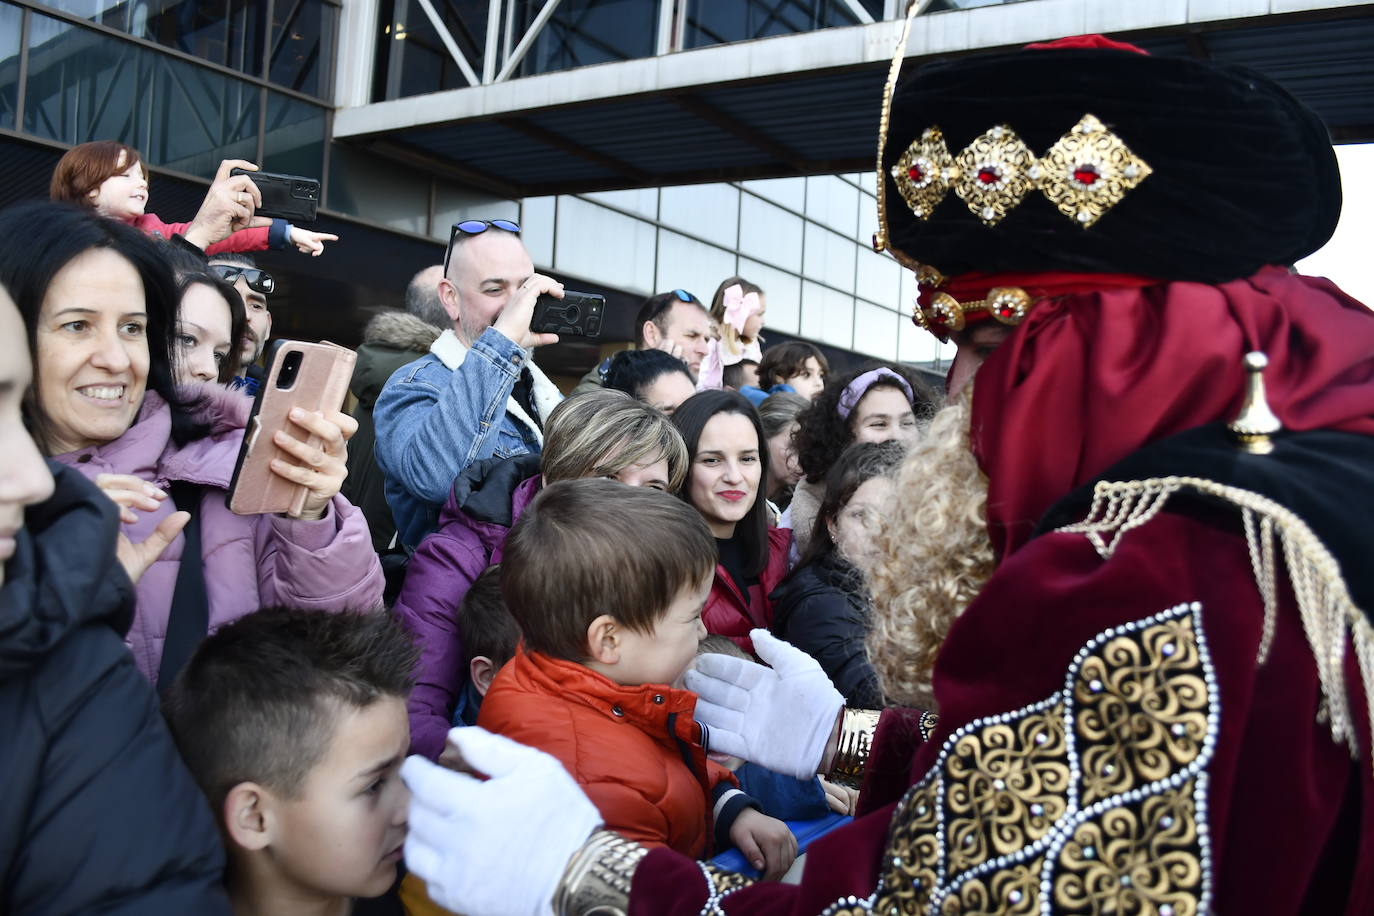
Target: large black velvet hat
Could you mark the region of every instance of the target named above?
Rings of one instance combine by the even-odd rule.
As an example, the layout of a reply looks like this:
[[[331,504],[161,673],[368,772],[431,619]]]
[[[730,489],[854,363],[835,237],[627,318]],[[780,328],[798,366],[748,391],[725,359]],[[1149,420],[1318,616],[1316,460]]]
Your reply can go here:
[[[1278,84],[1248,69],[1190,59],[1149,56],[1125,45],[1076,39],[1077,47],[1042,46],[909,68],[897,80],[880,152],[880,248],[884,242],[903,263],[931,265],[943,274],[1064,271],[1131,274],[1164,279],[1218,283],[1250,275],[1265,264],[1288,265],[1319,248],[1335,230],[1341,204],[1339,175],[1328,132],[1318,117]]]

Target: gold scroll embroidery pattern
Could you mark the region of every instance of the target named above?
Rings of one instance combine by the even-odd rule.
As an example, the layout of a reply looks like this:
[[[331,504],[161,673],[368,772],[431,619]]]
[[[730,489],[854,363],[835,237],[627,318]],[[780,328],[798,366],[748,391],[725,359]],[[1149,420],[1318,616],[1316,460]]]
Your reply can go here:
[[[1013,712],[974,720],[948,736],[930,773],[909,791],[894,813],[881,880],[871,897],[840,899],[825,910],[826,916],[933,914],[953,916],[984,914],[1134,913],[1157,916],[1197,916],[1208,911],[1211,897],[1210,851],[1206,829],[1206,766],[1213,755],[1219,712],[1215,678],[1201,627],[1201,607],[1193,602],[1099,634],[1080,650],[1067,671],[1064,687],[1045,700]]]

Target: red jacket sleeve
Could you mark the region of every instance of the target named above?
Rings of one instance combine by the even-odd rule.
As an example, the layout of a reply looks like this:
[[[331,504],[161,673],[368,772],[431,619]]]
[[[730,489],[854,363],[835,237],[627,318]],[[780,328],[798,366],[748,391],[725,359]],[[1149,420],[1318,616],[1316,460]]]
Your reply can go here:
[[[229,252],[246,252],[266,250],[269,248],[269,227],[243,229],[235,232],[227,238],[207,247],[206,255]],[[145,214],[134,221],[135,227],[149,234],[154,234],[169,240],[173,235],[184,234],[190,224],[189,222],[167,223],[154,214]]]

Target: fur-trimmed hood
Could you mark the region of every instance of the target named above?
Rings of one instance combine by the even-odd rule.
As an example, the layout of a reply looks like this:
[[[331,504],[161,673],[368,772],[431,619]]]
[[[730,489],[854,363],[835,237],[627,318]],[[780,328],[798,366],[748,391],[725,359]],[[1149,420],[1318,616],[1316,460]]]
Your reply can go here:
[[[389,310],[376,315],[367,323],[361,339],[364,345],[377,345],[423,353],[428,352],[431,345],[443,330],[427,323],[415,316],[403,311]]]
[[[373,408],[382,389],[390,377],[396,370],[429,352],[430,347],[442,331],[408,313],[399,311],[388,311],[375,315],[364,329],[362,345],[358,349],[355,367],[350,389],[363,408],[369,411]]]

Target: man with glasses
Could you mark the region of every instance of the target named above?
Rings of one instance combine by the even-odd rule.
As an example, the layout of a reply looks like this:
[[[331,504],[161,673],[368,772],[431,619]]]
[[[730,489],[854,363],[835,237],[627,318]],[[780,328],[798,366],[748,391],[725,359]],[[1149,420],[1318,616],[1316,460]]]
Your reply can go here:
[[[210,271],[217,276],[233,284],[243,301],[247,319],[244,338],[241,342],[241,360],[248,393],[254,394],[265,370],[257,364],[270,337],[272,318],[267,305],[267,296],[275,290],[275,280],[270,274],[256,267],[255,261],[247,254],[226,252],[209,256],[208,263]]]
[[[386,497],[396,521],[400,543],[413,548],[437,525],[438,514],[458,474],[479,461],[541,451],[543,422],[561,399],[561,393],[531,360],[534,347],[558,342],[557,335],[532,333],[530,326],[536,299],[545,292],[561,299],[564,288],[557,281],[534,272],[532,261],[520,238],[520,226],[508,220],[466,220],[453,225],[438,294],[451,324],[423,357],[400,368],[387,383],[374,406],[377,460],[386,477]]]
[[[692,294],[681,288],[649,297],[640,309],[635,322],[635,349],[659,349],[685,362],[693,381],[697,379],[701,364],[709,349],[711,322],[706,306]],[[577,394],[603,386],[610,362],[609,356],[580,379],[573,393]]]

